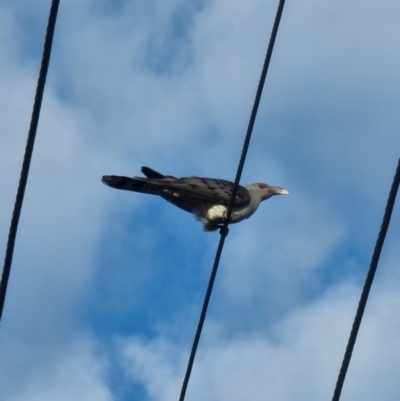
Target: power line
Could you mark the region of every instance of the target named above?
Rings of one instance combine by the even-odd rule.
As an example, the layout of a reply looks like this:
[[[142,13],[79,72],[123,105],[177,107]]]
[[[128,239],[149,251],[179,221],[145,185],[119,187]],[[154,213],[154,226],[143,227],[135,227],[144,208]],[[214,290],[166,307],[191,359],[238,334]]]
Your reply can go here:
[[[274,46],[285,2],[285,0],[280,0],[279,3],[266,55],[256,95],[246,134],[234,184],[227,212],[227,217],[220,231],[220,239],[211,273],[202,308],[186,370],[179,399],[179,401],[184,401],[188,384],[190,377],[196,353],[207,311],[222,252],[226,236],[228,235],[228,227],[230,220],[233,206],[245,162],[250,141],[258,109]]]
[[[41,65],[37,85],[30,125],[18,188],[11,221],[6,250],[2,276],[0,284],[0,321],[2,316],[10,273],[17,231],[26,187],[33,150],[38,124],[45,85],[48,69],[56,21],[60,0],[52,0],[45,39]]]
[[[341,367],[336,384],[333,396],[332,401],[339,401],[344,382],[355,344],[370,291],[374,278],[383,246],[390,222],[400,182],[400,158],[399,160],[389,195],[382,223],[373,254],[358,306],[346,349]]]

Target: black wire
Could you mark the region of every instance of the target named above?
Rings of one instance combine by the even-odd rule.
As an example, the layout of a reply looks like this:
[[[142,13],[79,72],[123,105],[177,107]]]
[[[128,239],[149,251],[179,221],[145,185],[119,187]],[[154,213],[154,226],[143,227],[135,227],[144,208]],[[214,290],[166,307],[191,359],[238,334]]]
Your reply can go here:
[[[37,128],[39,119],[42,100],[50,58],[57,14],[60,0],[53,0],[51,5],[48,22],[42,58],[41,66],[38,79],[31,120],[20,178],[8,237],[2,276],[0,284],[0,321],[2,316],[6,294],[10,273],[16,236],[27,182]]]
[[[220,231],[220,239],[215,258],[211,274],[206,292],[201,312],[189,359],[180,394],[179,401],[184,400],[194,361],[198,345],[205,319],[216,275],[226,236],[228,235],[228,229],[234,201],[237,191],[247,154],[248,149],[256,117],[264,85],[270,62],[271,57],[285,2],[285,0],[280,0],[277,11],[267,51],[257,91],[245,139],[233,189],[227,212],[227,217]]]
[[[334,392],[332,401],[339,401],[344,382],[349,365],[364,312],[370,291],[377,268],[380,256],[388,229],[390,223],[391,217],[400,183],[400,158],[399,160],[389,195],[382,223],[375,247],[366,279],[364,285],[353,324],[346,349]]]

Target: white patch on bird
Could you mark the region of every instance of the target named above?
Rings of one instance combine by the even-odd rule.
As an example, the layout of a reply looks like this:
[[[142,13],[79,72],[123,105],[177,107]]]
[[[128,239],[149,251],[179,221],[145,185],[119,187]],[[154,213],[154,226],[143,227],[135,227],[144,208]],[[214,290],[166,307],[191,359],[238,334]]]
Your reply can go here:
[[[180,197],[179,193],[173,193],[173,196],[176,197]]]
[[[211,207],[210,207],[207,212],[207,219],[212,220],[217,220],[223,218],[225,218],[227,213],[227,209],[225,206],[221,205],[215,205]]]

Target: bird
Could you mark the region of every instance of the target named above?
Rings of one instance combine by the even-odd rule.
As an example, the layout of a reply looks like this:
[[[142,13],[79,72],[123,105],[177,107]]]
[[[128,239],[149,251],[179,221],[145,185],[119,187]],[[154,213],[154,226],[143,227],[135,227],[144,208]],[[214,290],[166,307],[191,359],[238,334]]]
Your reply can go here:
[[[148,167],[143,166],[141,170],[145,177],[131,177],[111,175],[102,176],[102,182],[108,186],[114,188],[159,196],[176,206],[192,214],[203,223],[203,230],[207,232],[214,231],[223,227],[227,219],[227,212],[233,189],[235,184],[229,180],[192,176],[179,178],[168,175],[164,175]],[[262,183],[254,183],[245,187],[240,185],[238,186],[233,205],[231,216],[229,223],[237,223],[250,217],[258,208],[261,202],[275,195],[288,195],[289,191],[283,188]]]

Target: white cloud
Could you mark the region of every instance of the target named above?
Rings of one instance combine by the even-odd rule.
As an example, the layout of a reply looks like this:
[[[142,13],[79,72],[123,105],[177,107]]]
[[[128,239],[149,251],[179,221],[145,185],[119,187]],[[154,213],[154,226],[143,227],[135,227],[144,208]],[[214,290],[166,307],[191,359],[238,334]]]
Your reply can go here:
[[[2,337],[2,342],[7,346],[2,348],[2,356],[7,360],[7,365],[2,364],[2,393],[4,398],[11,401],[35,400],[48,401],[57,399],[64,401],[78,399],[105,401],[110,401],[114,399],[106,384],[106,372],[107,362],[95,352],[94,346],[89,339],[84,339],[83,335],[79,341],[52,350],[44,356],[43,351],[34,353],[26,345],[22,350],[15,339]],[[31,368],[36,365],[36,369]]]
[[[219,400],[226,399],[239,400],[249,398],[262,400],[266,397],[278,400],[289,400],[296,398],[315,400],[332,396],[354,312],[358,301],[359,289],[351,286],[340,286],[331,290],[314,303],[294,310],[290,315],[266,332],[229,339],[219,336],[218,331],[208,330],[200,345],[188,390],[188,399],[199,399]],[[387,282],[373,298],[357,343],[343,394],[345,398],[372,400],[379,398],[394,400],[399,396],[395,373],[400,361],[398,355],[393,350],[396,346],[400,320],[395,316],[400,300],[396,291],[390,290]],[[139,380],[146,388],[149,400],[171,400],[178,398],[185,365],[182,361],[188,352],[172,343],[168,344],[164,338],[146,342],[132,338],[121,344],[128,362],[127,370],[132,376],[132,380]]]

